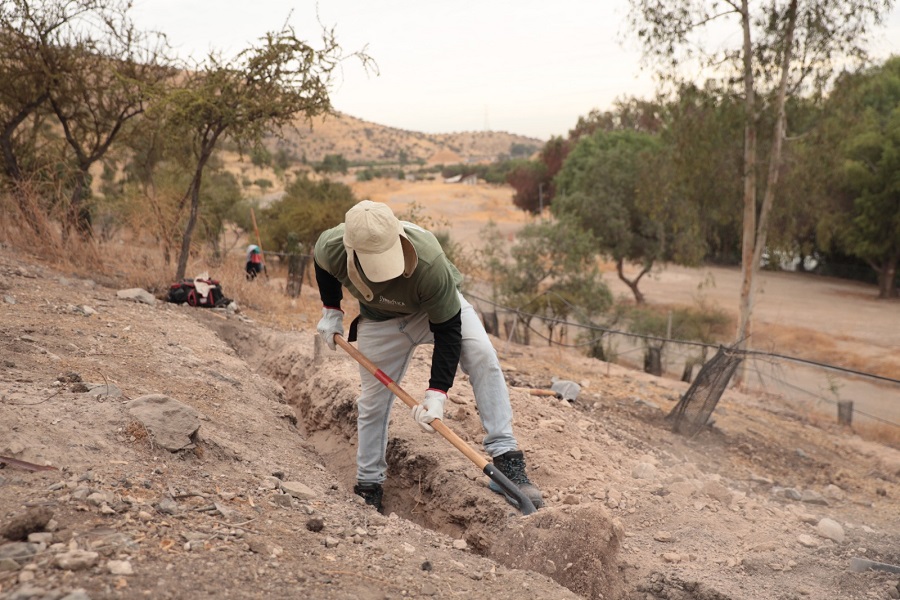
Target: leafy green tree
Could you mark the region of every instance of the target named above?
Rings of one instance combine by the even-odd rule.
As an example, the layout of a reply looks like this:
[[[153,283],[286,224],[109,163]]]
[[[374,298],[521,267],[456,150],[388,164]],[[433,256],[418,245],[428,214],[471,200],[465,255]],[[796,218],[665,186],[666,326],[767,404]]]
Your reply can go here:
[[[672,196],[686,210],[694,213],[697,230],[682,231],[678,238],[669,240],[675,243],[685,242],[680,236],[696,235],[690,242],[703,245],[703,258],[717,263],[740,264],[741,230],[741,180],[742,146],[741,136],[743,115],[739,99],[732,94],[711,88],[701,89],[689,84],[680,87],[675,97],[665,105],[659,115],[659,137],[665,149],[667,162],[663,169],[669,178],[668,184],[673,191]]]
[[[568,157],[556,180],[558,195],[552,207],[553,214],[558,217],[568,217],[593,236],[596,251],[615,260],[618,277],[631,289],[637,303],[643,303],[645,299],[639,288],[640,281],[659,260],[674,260],[687,264],[695,263],[702,256],[702,243],[696,234],[696,213],[677,201],[681,197],[672,192],[667,167],[670,163],[658,138],[642,132],[597,130],[592,136],[581,139]],[[625,262],[639,263],[641,270],[630,280],[624,271]]]
[[[514,159],[528,158],[533,154],[540,149],[538,145],[514,142],[510,144],[509,156]]]
[[[349,164],[345,157],[341,154],[327,154],[323,159],[321,163],[315,168],[316,172],[327,173],[337,173],[346,174],[349,168]]]
[[[900,260],[900,57],[894,57],[881,66],[844,79],[838,87],[830,104],[833,110],[831,132],[842,132],[839,148],[842,164],[837,172],[838,182],[835,198],[837,206],[844,209],[829,212],[839,242],[849,253],[866,261],[877,272],[880,298],[897,297],[897,267]]]
[[[290,166],[294,159],[290,151],[280,146],[276,151],[272,158],[275,169],[283,172],[287,170]]]
[[[283,252],[289,245],[289,235],[294,234],[296,242],[309,252],[322,231],[335,226],[343,222],[345,214],[357,201],[351,189],[347,185],[327,180],[313,182],[306,177],[299,177],[288,186],[283,197],[272,204],[261,212],[259,225],[263,238],[265,248]]]
[[[215,257],[221,257],[224,252],[221,241],[226,222],[234,220],[234,211],[241,201],[242,197],[240,186],[235,175],[222,169],[216,169],[211,171],[205,179],[201,191],[201,204],[203,209],[200,218],[198,231],[200,238],[210,246]]]
[[[581,308],[575,315],[580,322],[588,323],[611,306],[612,296],[602,279],[595,257],[592,237],[568,219],[529,224],[517,234],[516,243],[510,250],[512,261],[504,261],[499,286],[501,302],[520,311],[517,315],[517,327],[520,339],[527,344],[530,337],[529,330],[533,315],[538,314],[557,319],[566,319],[575,305]],[[491,268],[499,268],[500,261],[495,250],[489,258]]]
[[[273,156],[266,147],[260,144],[251,149],[250,154],[252,164],[257,167],[270,166],[272,163]]]
[[[506,177],[506,182],[516,190],[513,199],[514,205],[520,209],[535,215],[539,214],[542,206],[542,201],[540,185],[547,179],[547,167],[543,163],[535,161],[521,161],[511,168]]]
[[[221,138],[227,136],[241,145],[256,146],[265,134],[293,124],[297,118],[308,118],[332,111],[328,90],[334,71],[344,58],[331,30],[323,32],[322,49],[316,49],[298,38],[291,26],[285,26],[281,31],[267,34],[258,45],[245,49],[231,62],[210,55],[207,64],[185,76],[183,83],[160,99],[166,123],[189,138],[193,151],[194,174],[180,204],[191,206],[184,231],[175,279],[183,278],[186,268],[193,234],[199,214],[202,179],[206,165]],[[369,63],[369,57],[363,53],[354,53],[365,65]]]
[[[677,79],[687,63],[699,66],[707,77],[710,73],[740,86],[744,105],[743,205],[741,315],[736,338],[743,345],[751,333],[751,318],[755,288],[755,278],[766,244],[768,225],[782,164],[782,149],[787,127],[785,106],[789,91],[795,92],[807,84],[821,90],[835,74],[835,66],[845,58],[863,58],[866,39],[873,26],[879,24],[893,5],[893,0],[791,0],[754,4],[747,0],[700,0],[688,3],[653,0],[629,0],[631,6],[630,21],[647,58],[655,63],[660,74],[670,79]],[[757,192],[762,174],[758,169],[758,118],[767,108],[772,116],[772,143],[762,199]],[[704,37],[717,23],[728,20],[737,25],[734,45],[708,43]]]

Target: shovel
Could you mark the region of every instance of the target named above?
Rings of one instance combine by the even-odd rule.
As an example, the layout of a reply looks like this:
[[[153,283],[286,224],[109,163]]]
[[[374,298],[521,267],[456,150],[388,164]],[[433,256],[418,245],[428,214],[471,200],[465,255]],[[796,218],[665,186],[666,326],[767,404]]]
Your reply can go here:
[[[523,515],[529,515],[537,511],[529,498],[512,482],[490,462],[472,448],[439,419],[435,419],[430,424],[433,428],[477,466],[508,495],[518,501],[518,507]],[[334,342],[344,350],[407,405],[411,409],[419,403],[364,355],[341,336],[335,333]]]

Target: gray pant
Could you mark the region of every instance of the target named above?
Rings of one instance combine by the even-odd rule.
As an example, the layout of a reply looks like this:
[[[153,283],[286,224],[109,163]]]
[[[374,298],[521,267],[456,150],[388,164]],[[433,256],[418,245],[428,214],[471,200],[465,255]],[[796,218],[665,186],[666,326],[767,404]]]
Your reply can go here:
[[[518,447],[512,431],[512,413],[507,386],[494,348],[474,308],[460,294],[462,330],[461,368],[470,378],[478,410],[486,435],[483,440],[484,449],[489,456],[496,456]],[[434,336],[430,330],[427,314],[418,313],[385,321],[360,320],[358,331],[358,347],[373,363],[398,384],[404,375],[416,346],[420,344],[434,344]],[[387,462],[385,456],[388,438],[387,434],[390,412],[394,398],[393,393],[364,368],[360,367],[362,393],[358,400],[358,450],[357,455],[358,481],[382,483],[386,477]],[[420,393],[410,392],[414,398],[425,393],[422,389]]]

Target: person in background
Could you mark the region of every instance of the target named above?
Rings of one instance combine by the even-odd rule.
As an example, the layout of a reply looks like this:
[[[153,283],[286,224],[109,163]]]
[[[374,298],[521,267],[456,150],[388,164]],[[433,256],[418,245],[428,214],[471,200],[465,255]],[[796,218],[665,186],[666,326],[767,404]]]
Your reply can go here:
[[[246,276],[248,280],[254,280],[263,269],[261,249],[256,245],[252,244],[247,247],[246,270]]]
[[[469,375],[485,434],[482,445],[496,467],[523,491],[536,507],[543,507],[542,494],[526,475],[525,458],[512,432],[513,415],[507,386],[496,352],[475,310],[459,291],[462,275],[449,260],[434,235],[414,224],[399,221],[387,205],[364,200],[346,212],[345,222],[320,234],[314,251],[315,271],[324,311],[316,329],[331,350],[335,350],[334,334],[343,335],[342,285],[359,301],[358,349],[398,384],[406,371],[415,348],[421,344],[433,344],[430,379],[422,400],[412,411],[413,418],[425,432],[435,433],[430,421],[443,418],[443,408],[459,365]],[[353,491],[381,511],[387,463],[385,458],[389,417],[394,394],[364,368],[360,367],[362,391],[358,401],[357,483]],[[503,494],[501,488],[491,481],[491,490]]]

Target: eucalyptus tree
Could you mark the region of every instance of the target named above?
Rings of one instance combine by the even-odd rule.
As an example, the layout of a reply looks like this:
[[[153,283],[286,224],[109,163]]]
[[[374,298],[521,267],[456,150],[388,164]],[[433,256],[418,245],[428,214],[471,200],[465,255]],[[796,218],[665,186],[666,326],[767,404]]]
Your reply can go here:
[[[287,25],[279,31],[268,33],[257,43],[240,52],[234,59],[226,60],[214,54],[202,65],[187,72],[180,83],[159,99],[165,125],[181,132],[192,148],[193,174],[179,205],[189,207],[176,272],[176,280],[184,277],[200,206],[200,191],[205,168],[217,145],[223,138],[228,137],[242,147],[259,145],[265,134],[279,131],[303,118],[309,119],[332,111],[329,90],[335,70],[345,58],[331,30],[323,31],[321,48],[315,48],[297,37],[293,28]],[[348,55],[360,59],[365,66],[374,65],[364,50]]]
[[[864,59],[867,37],[893,6],[893,0],[776,0],[754,3],[749,0],[631,0],[630,23],[643,47],[645,56],[663,77],[683,80],[693,67],[699,67],[703,77],[717,77],[741,90],[744,106],[742,281],[737,339],[743,346],[750,334],[756,275],[766,244],[768,223],[780,172],[782,147],[787,128],[785,108],[786,97],[803,89],[824,89],[844,59]],[[762,197],[758,195],[759,181],[763,175],[758,165],[757,129],[761,112],[767,110],[774,114],[772,144]]]

